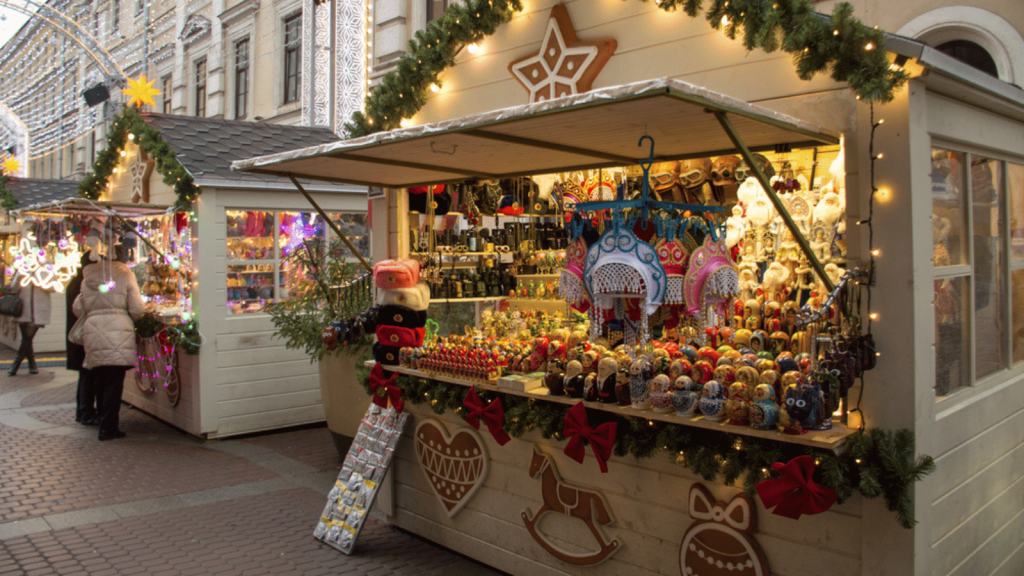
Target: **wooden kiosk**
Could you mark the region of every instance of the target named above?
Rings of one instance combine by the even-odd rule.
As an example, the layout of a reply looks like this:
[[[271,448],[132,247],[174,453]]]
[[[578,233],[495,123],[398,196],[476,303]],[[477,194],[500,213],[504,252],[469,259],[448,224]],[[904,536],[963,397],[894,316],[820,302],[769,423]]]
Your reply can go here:
[[[498,29],[477,55],[463,53],[444,76],[445,88],[422,108],[407,129],[235,163],[236,169],[383,187],[385,194],[373,200],[374,221],[386,232],[375,234],[375,260],[409,256],[407,188],[442,182],[605,169],[638,161],[637,138],[647,134],[657,141],[655,162],[835,145],[842,135],[845,174],[829,183],[844,200],[848,267],[874,260],[874,299],[860,311],[872,320],[878,365],[850,393],[861,409],[829,432],[777,438],[842,453],[858,427],[913,430],[918,438],[910,460],[928,453],[937,460],[937,471],[907,488],[917,525],[906,529],[881,499],[854,495],[825,512],[794,520],[771,513],[758,498],[742,505],[740,485],[707,480],[674,464],[675,454],[663,451],[648,459],[612,456],[603,475],[588,446],[582,466],[563,455],[567,439],[535,429],[500,446],[483,425],[478,434],[450,409],[420,380],[496,390],[484,383],[397,367],[430,402],[405,405],[415,420],[397,451],[391,482],[379,504],[392,523],[513,574],[850,574],[1015,574],[1024,569],[1018,500],[1024,485],[1014,463],[1021,446],[1017,431],[1024,404],[1019,385],[1024,376],[1020,212],[1024,204],[1024,92],[958,65],[921,44],[892,36],[890,44],[913,77],[891,103],[870,107],[829,79],[798,80],[786,55],[748,54],[699,22],[662,13],[652,4],[567,5],[584,40],[616,39],[618,46],[589,91],[523,104],[529,98],[506,69],[546,48],[552,2],[542,2]],[[487,460],[486,472],[462,477],[457,507],[416,449],[423,425],[440,430],[442,447],[477,446]],[[553,468],[564,491],[594,501],[590,513],[536,515],[550,508],[540,481]],[[715,426],[742,451],[753,430],[617,409],[641,425]],[[744,561],[718,563],[702,530],[725,523],[736,536],[730,543]],[[690,553],[706,560],[704,571],[684,571]],[[710,55],[705,60],[678,57],[683,51]],[[957,305],[935,311],[952,296]],[[602,408],[585,405],[592,416]]]

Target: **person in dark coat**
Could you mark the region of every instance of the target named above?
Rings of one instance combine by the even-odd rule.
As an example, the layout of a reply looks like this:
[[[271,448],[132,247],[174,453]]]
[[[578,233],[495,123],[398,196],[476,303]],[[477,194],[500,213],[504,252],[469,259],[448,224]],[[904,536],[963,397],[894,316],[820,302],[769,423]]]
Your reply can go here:
[[[96,383],[95,376],[91,370],[83,366],[85,355],[84,346],[66,340],[66,369],[79,371],[79,375],[76,402],[77,402],[75,421],[85,425],[99,425],[99,415],[102,411],[102,395]],[[66,336],[78,320],[73,310],[73,303],[80,293],[85,266],[92,263],[87,252],[82,257],[81,266],[76,274],[69,282],[66,288]]]

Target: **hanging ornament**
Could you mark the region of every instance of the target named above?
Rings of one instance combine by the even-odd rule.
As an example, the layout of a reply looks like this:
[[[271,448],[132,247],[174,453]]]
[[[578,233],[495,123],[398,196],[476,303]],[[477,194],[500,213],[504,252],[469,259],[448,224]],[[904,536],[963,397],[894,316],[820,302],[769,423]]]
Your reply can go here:
[[[155,107],[156,103],[153,97],[162,93],[153,87],[155,80],[147,81],[146,74],[141,74],[138,80],[128,79],[129,89],[122,89],[122,92],[130,97],[129,106],[135,105],[140,108],[147,104]]]
[[[8,175],[12,176],[18,173],[20,169],[20,164],[18,160],[13,156],[8,156],[3,162],[3,167],[2,172]]]
[[[10,247],[9,251],[13,258],[13,263],[7,270],[8,274],[18,274],[21,287],[34,285],[42,289],[63,292],[68,283],[77,272],[81,261],[81,254],[78,243],[74,240],[70,233],[66,233],[66,238],[59,243],[49,243],[46,248],[35,247],[37,239],[35,233],[27,232],[19,241],[18,245]],[[60,248],[63,243],[67,248]]]

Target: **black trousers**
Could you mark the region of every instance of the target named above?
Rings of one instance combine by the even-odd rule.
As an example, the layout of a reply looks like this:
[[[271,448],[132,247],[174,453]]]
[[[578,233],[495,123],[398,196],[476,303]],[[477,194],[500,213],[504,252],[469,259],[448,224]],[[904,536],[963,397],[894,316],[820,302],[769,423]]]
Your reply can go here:
[[[110,435],[119,431],[119,415],[125,372],[131,367],[127,366],[99,366],[92,369],[97,388],[101,391],[102,403],[100,415],[99,434],[104,435]]]
[[[97,416],[102,413],[102,392],[95,378],[95,375],[92,370],[82,368],[79,373],[76,401],[77,401],[76,417],[76,421],[80,421]]]
[[[18,350],[18,354],[30,362],[30,366],[35,364],[33,345],[34,336],[42,326],[30,323],[19,323],[18,325],[22,338],[20,346]]]

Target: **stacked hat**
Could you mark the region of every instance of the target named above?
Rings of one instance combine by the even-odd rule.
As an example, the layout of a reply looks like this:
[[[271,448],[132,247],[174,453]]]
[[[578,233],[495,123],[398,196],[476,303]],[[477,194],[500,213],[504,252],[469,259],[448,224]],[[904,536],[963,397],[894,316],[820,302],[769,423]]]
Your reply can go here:
[[[373,277],[375,286],[379,289],[376,329],[377,342],[373,348],[374,359],[383,366],[394,366],[399,364],[399,353],[401,348],[406,347],[412,348],[422,346],[425,334],[426,312],[430,302],[429,286],[419,278],[420,268],[418,261],[408,259],[402,260],[387,260],[377,263],[374,267]]]

